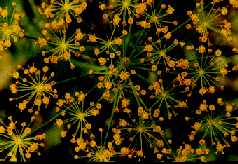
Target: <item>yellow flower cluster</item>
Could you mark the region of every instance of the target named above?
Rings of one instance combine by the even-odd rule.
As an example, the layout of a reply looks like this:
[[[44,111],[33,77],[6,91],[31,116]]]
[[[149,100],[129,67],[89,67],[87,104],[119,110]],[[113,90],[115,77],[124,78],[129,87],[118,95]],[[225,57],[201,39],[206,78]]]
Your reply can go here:
[[[26,122],[18,123],[14,121],[13,120],[11,115],[7,118],[9,119],[9,123],[7,125],[2,122],[0,122],[0,140],[1,138],[0,149],[1,153],[4,152],[8,151],[6,154],[5,160],[8,160],[12,162],[23,161],[25,161],[31,158],[33,154],[38,153],[39,155],[39,150],[40,148],[45,146],[44,143],[44,139],[45,141],[46,137],[45,133],[34,135],[32,133],[32,129],[28,126]]]
[[[41,147],[50,148],[52,131],[58,133],[59,138],[54,140],[60,144],[68,143],[72,149],[70,153],[75,160],[86,158],[90,161],[97,162],[104,162],[136,159],[143,162],[143,160],[184,162],[191,161],[212,161],[211,156],[218,157],[223,154],[238,141],[238,118],[237,113],[238,105],[227,89],[233,86],[233,81],[236,77],[238,69],[236,57],[229,57],[236,52],[236,47],[230,45],[235,41],[231,9],[238,7],[237,0],[212,0],[208,1],[202,0],[191,1],[192,7],[188,7],[187,12],[179,8],[179,4],[173,1],[141,0],[101,0],[97,1],[75,0],[41,0],[36,6],[31,0],[31,5],[35,7],[34,13],[37,28],[35,36],[28,36],[28,34],[34,35],[27,27],[23,28],[22,15],[14,2],[9,6],[0,6],[0,51],[7,48],[11,51],[20,51],[19,45],[11,48],[11,45],[23,37],[27,46],[32,47],[29,53],[35,53],[34,57],[30,57],[23,66],[19,65],[16,71],[11,72],[11,83],[9,87],[11,94],[10,103],[16,104],[17,109],[15,122],[10,115],[8,125],[0,121],[0,157],[7,161],[28,161],[35,154],[41,155],[39,151]],[[25,116],[32,116],[29,125],[25,122]],[[16,54],[24,54],[24,51]]]
[[[37,107],[36,111],[39,111],[41,106],[43,105],[48,106],[50,102],[50,98],[57,98],[57,93],[56,89],[53,88],[55,84],[55,82],[51,79],[55,76],[53,72],[49,73],[49,67],[45,66],[41,69],[39,69],[33,65],[27,68],[21,67],[19,72],[14,72],[12,75],[14,79],[15,83],[11,84],[10,87],[11,92],[16,96],[14,98],[10,98],[11,102],[13,100],[19,100],[21,101],[18,105],[19,110],[22,111],[26,110],[31,113],[34,111],[35,107]]]
[[[17,6],[16,2],[12,2],[12,3],[10,6],[0,7],[0,51],[2,51],[10,47],[13,43],[17,42],[20,38],[24,37],[24,31],[21,26],[21,20],[23,16],[22,12],[17,10]]]

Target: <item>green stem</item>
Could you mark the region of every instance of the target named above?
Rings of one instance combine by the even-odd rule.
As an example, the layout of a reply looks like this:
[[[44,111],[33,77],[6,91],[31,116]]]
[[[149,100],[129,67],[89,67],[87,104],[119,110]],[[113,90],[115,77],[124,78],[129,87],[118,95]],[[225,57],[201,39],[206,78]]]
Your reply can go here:
[[[104,72],[108,71],[108,68],[105,66],[100,66],[93,64],[82,62],[78,61],[74,59],[72,59],[72,62],[77,65],[83,68],[88,69],[92,69],[97,72],[101,72],[106,71]]]
[[[56,119],[61,113],[60,111],[58,114],[57,114],[45,123],[40,127],[36,129],[33,131],[32,130],[32,134],[33,134],[39,130],[43,128]]]
[[[116,107],[118,107],[119,100],[121,93],[119,89],[117,92],[117,93],[115,101],[114,101],[111,115],[108,125],[107,133],[106,134],[104,143],[105,143],[108,137],[110,128],[111,128],[113,118]]]

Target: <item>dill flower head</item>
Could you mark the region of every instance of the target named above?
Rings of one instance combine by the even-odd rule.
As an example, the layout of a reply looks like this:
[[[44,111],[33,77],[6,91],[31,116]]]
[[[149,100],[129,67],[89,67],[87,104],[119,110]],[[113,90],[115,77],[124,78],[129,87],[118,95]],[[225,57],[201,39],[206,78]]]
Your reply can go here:
[[[110,141],[106,142],[103,142],[103,136],[104,130],[103,128],[99,128],[99,135],[97,132],[91,133],[91,134],[88,139],[83,139],[79,138],[74,142],[75,144],[75,152],[76,154],[74,156],[75,159],[82,158],[86,158],[91,162],[108,162],[112,161],[112,157],[116,156],[117,154],[116,150],[115,152],[115,147],[114,142]]]
[[[13,121],[12,116],[9,116],[8,118],[10,123],[6,124],[4,124],[1,120],[0,125],[0,138],[2,142],[0,144],[0,154],[1,160],[3,157],[3,160],[8,161],[16,162],[17,161],[25,161],[29,160],[32,156],[32,155],[37,153],[40,154],[39,149],[42,147],[44,147],[45,133],[38,134],[36,135],[32,134],[32,130],[30,126],[32,122],[28,124],[25,122],[21,122]]]
[[[107,148],[103,146],[95,146],[94,150],[90,153],[87,154],[88,158],[89,156],[90,161],[99,162],[110,162],[110,160],[114,154],[115,153],[112,148]]]
[[[46,17],[49,21],[49,25],[56,27],[56,29],[58,28],[63,29],[68,26],[68,24],[72,23],[74,18],[78,20],[78,23],[81,19],[80,16],[87,6],[87,2],[84,0],[52,0],[50,1],[43,1],[39,10],[42,15]]]
[[[33,112],[35,109],[39,111],[42,105],[45,105],[46,108],[49,103],[50,103],[52,98],[56,98],[57,96],[57,92],[54,88],[55,83],[52,78],[54,77],[54,73],[53,72],[49,73],[49,67],[47,66],[40,68],[35,67],[34,64],[26,68],[22,67],[21,66],[19,71],[12,74],[13,79],[13,83],[10,86],[11,93],[15,96],[14,97],[9,99],[15,101],[20,102],[17,107],[18,107],[20,111],[26,110],[26,108],[29,112]]]
[[[23,16],[22,12],[17,8],[17,3],[13,1],[11,5],[7,5],[3,7],[0,7],[0,51],[1,51],[7,48],[11,47],[12,44],[16,42],[21,38],[24,37],[24,31],[22,27],[21,26],[21,20]],[[4,2],[3,3],[4,5]]]
[[[94,117],[98,115],[99,115],[100,110],[102,107],[100,103],[96,103],[92,102],[89,104],[87,104],[87,101],[85,101],[87,95],[81,91],[79,92],[75,92],[74,95],[70,95],[70,93],[66,93],[64,99],[59,99],[57,103],[57,112],[61,112],[62,118],[57,119],[56,122],[56,126],[59,128],[64,125],[65,125],[65,129],[61,132],[61,135],[64,139],[64,136],[65,138],[67,133],[71,133],[72,138],[78,137],[81,139],[83,139],[84,134],[89,134],[90,131],[92,127],[92,123],[90,118]]]
[[[146,107],[138,106],[137,110],[133,109],[130,104],[124,99],[120,102],[122,103],[123,109],[119,109],[119,111],[115,113],[115,119],[112,125],[112,131],[113,135],[112,135],[115,145],[120,146],[120,155],[126,157],[140,159],[152,157],[159,156],[159,154],[164,157],[170,155],[171,151],[169,146],[172,142],[167,136],[166,132],[163,128],[164,118],[157,115],[152,114],[152,111]],[[162,156],[161,158],[157,160],[162,160]],[[125,117],[119,117],[123,115]],[[157,112],[158,114],[158,109]]]
[[[147,6],[148,5],[144,2],[132,0],[121,0],[123,1],[115,0],[111,0],[107,3],[101,3],[99,6],[100,9],[104,11],[105,15],[103,16],[108,17],[109,17],[111,22],[114,24],[112,25],[119,25],[122,19],[122,23],[125,24],[129,23],[130,25],[131,20],[129,19],[132,19],[137,15],[141,14],[146,10]]]
[[[227,16],[228,12],[228,10],[226,6],[220,7],[219,2],[220,4],[220,1],[212,2],[206,4],[203,0],[202,0],[196,3],[196,11],[188,11],[187,13],[196,29],[196,31],[200,33],[201,35],[205,36],[212,32],[217,33],[223,36],[225,39],[230,40],[231,38],[231,24],[228,20]]]
[[[197,142],[198,142],[198,140],[200,145],[207,145],[211,144],[216,150],[217,153],[221,153],[224,154],[224,149],[230,147],[232,143],[237,142],[237,122],[238,118],[236,116],[236,110],[237,110],[234,104],[228,102],[226,103],[223,102],[222,98],[217,98],[217,104],[211,104],[207,103],[210,101],[203,100],[199,108],[196,112],[197,115],[201,117],[201,118],[196,120],[192,126],[193,131],[189,134],[190,141]]]
[[[82,45],[80,43],[84,36],[80,29],[78,29],[70,36],[64,31],[60,31],[56,32],[50,29],[51,30],[44,29],[42,33],[42,36],[38,38],[39,39],[35,42],[38,47],[41,48],[41,51],[44,58],[44,62],[47,63],[53,63],[55,64],[62,60],[67,61],[71,64],[71,68],[74,68],[74,65],[71,59],[73,55],[75,57],[80,57],[81,53],[85,51],[85,47]]]
[[[184,79],[191,79],[192,83],[194,83],[198,89],[200,89],[199,93],[201,94],[206,93],[205,89],[207,92],[209,87],[211,92],[212,92],[212,88],[216,89],[219,86],[221,86],[224,80],[227,79],[228,74],[230,71],[226,68],[228,68],[228,64],[227,60],[223,57],[222,52],[220,49],[214,50],[213,48],[205,47],[202,43],[200,46],[195,49],[194,47],[189,45],[185,47],[187,50],[187,55],[186,53],[187,60],[189,64],[187,68],[182,75]]]
[[[202,146],[200,145],[196,148],[195,148],[188,144],[184,144],[186,145],[181,146],[177,149],[175,154],[174,155],[174,160],[177,162],[189,162],[193,161],[192,162],[200,160],[202,162],[206,162],[208,158],[209,149],[206,148],[206,146]]]

